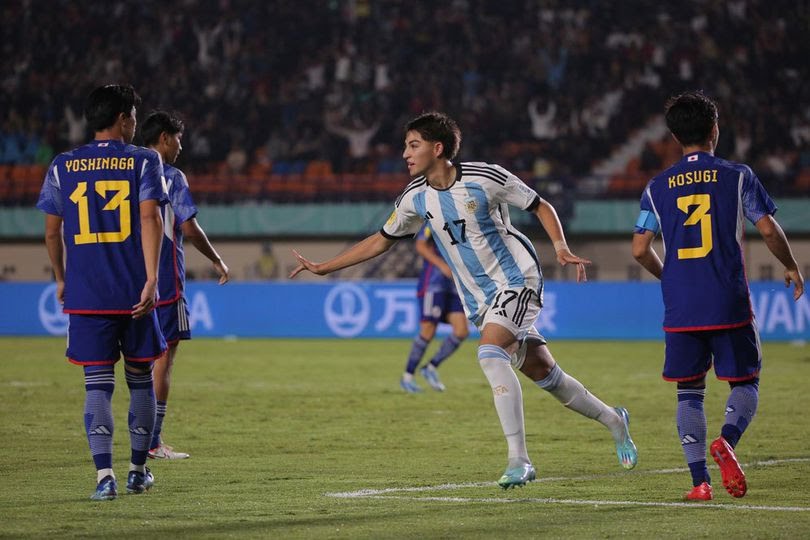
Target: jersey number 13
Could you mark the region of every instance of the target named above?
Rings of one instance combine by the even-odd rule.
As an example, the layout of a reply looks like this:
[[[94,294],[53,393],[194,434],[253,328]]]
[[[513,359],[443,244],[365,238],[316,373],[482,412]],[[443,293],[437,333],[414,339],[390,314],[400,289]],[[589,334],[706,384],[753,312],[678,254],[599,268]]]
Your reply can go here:
[[[110,211],[119,210],[119,230],[108,232],[91,232],[87,188],[87,182],[78,182],[76,189],[70,194],[70,200],[78,206],[79,228],[79,234],[74,235],[74,244],[112,243],[125,241],[131,235],[131,220],[129,203],[125,203],[130,194],[130,185],[128,181],[122,180],[105,180],[95,182],[95,192],[105,200],[108,190],[115,193],[102,209],[104,211]]]

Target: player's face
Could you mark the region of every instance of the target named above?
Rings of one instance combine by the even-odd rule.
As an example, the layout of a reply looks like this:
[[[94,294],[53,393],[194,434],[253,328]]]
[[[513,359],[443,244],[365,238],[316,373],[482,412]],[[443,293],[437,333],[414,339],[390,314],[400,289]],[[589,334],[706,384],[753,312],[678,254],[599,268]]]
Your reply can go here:
[[[122,133],[125,143],[131,143],[134,138],[135,133],[137,124],[136,115],[136,108],[133,106],[129,117],[125,117],[122,124]]]
[[[442,144],[424,140],[418,131],[407,131],[405,139],[405,145],[403,153],[403,157],[406,162],[409,174],[412,177],[423,175],[437,163],[438,159],[437,153]]]
[[[164,133],[165,137],[165,145],[166,147],[165,158],[168,163],[174,163],[182,150],[181,140],[183,135],[182,131],[174,134]]]

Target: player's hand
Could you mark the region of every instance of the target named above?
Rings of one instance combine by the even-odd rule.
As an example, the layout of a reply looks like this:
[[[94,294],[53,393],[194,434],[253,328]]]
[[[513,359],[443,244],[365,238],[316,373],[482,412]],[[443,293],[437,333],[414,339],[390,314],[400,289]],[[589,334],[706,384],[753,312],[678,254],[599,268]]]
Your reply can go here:
[[[229,267],[220,259],[213,264],[215,270],[220,277],[218,283],[219,285],[223,285],[229,281]]]
[[[804,289],[804,279],[800,272],[797,269],[793,270],[787,270],[786,268],[784,275],[785,286],[789,288],[792,282],[794,286],[794,291],[793,296],[795,302],[802,296]]]
[[[565,248],[556,252],[557,259],[560,265],[564,266],[568,264],[577,264],[577,282],[586,282],[587,278],[585,266],[593,263],[589,260],[574,255],[569,249]]]
[[[63,305],[64,303],[64,296],[65,282],[63,281],[57,281],[56,284],[57,285],[56,292],[56,296],[59,303]]]
[[[137,304],[133,306],[132,317],[135,319],[141,318],[151,312],[155,308],[157,297],[157,280],[153,281],[147,281],[141,293],[141,301]]]
[[[293,278],[301,272],[307,270],[317,275],[322,275],[326,272],[320,270],[320,265],[309,260],[300,255],[296,250],[292,250],[294,255],[300,264],[289,274],[289,278]]]

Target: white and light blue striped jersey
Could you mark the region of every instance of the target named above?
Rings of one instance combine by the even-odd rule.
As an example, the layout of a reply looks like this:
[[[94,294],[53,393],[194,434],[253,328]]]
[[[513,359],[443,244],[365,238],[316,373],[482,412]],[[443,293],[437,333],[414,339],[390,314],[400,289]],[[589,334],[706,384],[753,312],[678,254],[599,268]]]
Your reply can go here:
[[[396,202],[395,209],[380,232],[386,237],[396,239],[411,237],[418,232],[425,221],[429,221],[434,233],[433,237],[445,260],[450,266],[468,318],[476,324],[500,289],[518,287],[532,287],[542,299],[542,276],[537,254],[531,242],[511,224],[508,204],[532,212],[540,200],[538,194],[521,180],[498,165],[475,162],[456,163],[456,181],[448,188],[442,191],[431,187],[424,176],[417,177],[407,186]]]

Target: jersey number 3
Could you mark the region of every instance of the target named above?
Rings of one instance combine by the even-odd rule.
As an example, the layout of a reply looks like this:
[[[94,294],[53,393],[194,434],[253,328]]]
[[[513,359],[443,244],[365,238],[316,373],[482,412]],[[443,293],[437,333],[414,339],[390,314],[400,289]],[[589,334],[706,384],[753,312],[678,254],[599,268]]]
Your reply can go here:
[[[130,194],[130,185],[128,181],[122,180],[106,180],[95,182],[95,192],[101,197],[106,199],[106,192],[111,191],[115,192],[113,196],[101,210],[108,211],[119,209],[119,231],[91,233],[90,228],[89,206],[87,195],[87,182],[79,182],[70,196],[70,200],[78,205],[79,233],[74,235],[74,244],[112,243],[125,241],[131,235],[131,226],[130,205],[125,203]]]
[[[694,195],[684,196],[677,198],[677,205],[680,210],[687,214],[687,218],[683,226],[691,226],[700,225],[701,243],[698,247],[678,249],[678,259],[689,259],[702,258],[708,255],[713,247],[712,231],[710,210],[711,200],[709,194],[696,194]],[[697,206],[690,214],[690,208]]]

